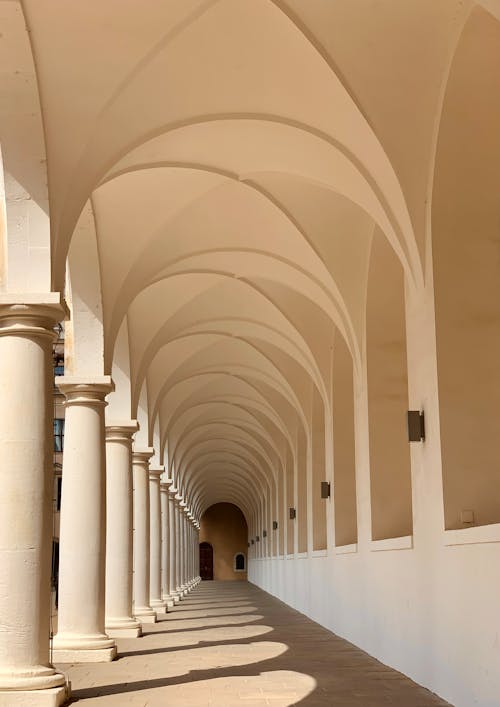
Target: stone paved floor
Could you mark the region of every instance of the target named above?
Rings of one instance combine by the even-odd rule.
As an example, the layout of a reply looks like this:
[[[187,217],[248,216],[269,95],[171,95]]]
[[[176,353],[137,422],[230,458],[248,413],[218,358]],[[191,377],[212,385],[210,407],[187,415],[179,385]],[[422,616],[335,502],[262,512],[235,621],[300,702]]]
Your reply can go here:
[[[331,633],[254,586],[243,582],[205,582],[200,585],[177,607],[155,625],[148,626],[142,639],[119,639],[119,660],[106,664],[61,666],[72,682],[74,702],[83,707],[240,707],[288,707],[294,705],[305,707],[441,707],[447,704],[399,673],[386,667],[349,643]]]

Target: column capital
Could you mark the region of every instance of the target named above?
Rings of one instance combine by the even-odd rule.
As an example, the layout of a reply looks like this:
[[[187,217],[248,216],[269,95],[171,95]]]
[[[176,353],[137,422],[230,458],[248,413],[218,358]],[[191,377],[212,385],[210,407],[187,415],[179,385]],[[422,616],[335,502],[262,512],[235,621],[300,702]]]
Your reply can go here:
[[[168,493],[169,491],[170,486],[173,484],[173,480],[171,479],[167,479],[163,481],[162,480],[160,486],[162,490]]]
[[[172,500],[175,501],[175,498],[177,494],[178,490],[175,486],[173,486],[173,485],[169,487],[168,492],[171,497]]]
[[[132,459],[133,463],[141,463],[146,464],[153,455],[154,453],[154,448],[150,447],[146,447],[140,448],[132,448]]]
[[[110,376],[59,376],[55,378],[55,384],[66,397],[65,406],[75,404],[86,405],[106,404],[105,399],[106,395],[114,390],[114,384]]]
[[[161,475],[164,473],[164,467],[150,466],[149,469],[149,476],[150,480],[160,480]]]
[[[0,335],[23,334],[28,335],[46,336],[55,339],[56,335],[53,328],[58,322],[67,318],[68,310],[61,294],[56,292],[38,293],[16,293],[2,292],[0,296]]]
[[[135,420],[111,420],[106,423],[105,429],[106,435],[106,441],[132,441],[132,436],[139,430],[139,423]]]

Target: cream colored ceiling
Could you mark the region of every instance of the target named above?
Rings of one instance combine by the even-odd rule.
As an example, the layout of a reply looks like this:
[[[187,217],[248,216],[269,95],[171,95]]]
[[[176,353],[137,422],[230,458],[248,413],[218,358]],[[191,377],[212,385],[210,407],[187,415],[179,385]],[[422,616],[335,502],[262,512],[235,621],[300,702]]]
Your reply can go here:
[[[466,19],[475,6],[462,0],[211,0],[26,0],[22,3],[0,0],[0,17],[5,29],[0,45],[1,136],[5,167],[47,211],[47,179],[50,208],[53,288],[62,289],[69,243],[73,326],[68,327],[68,368],[83,373],[113,372],[117,385],[112,412],[140,418],[147,443],[153,443],[197,514],[216,500],[236,501],[249,515],[258,509],[263,490],[274,501],[288,455],[295,459],[298,428],[310,436],[312,387],[319,391],[327,416],[331,409],[331,366],[335,331],[340,330],[352,355],[355,375],[361,375],[365,348],[365,308],[370,249],[375,232],[388,239],[411,288],[425,286],[428,202],[441,106],[453,52]],[[492,13],[499,12],[496,0],[482,3]]]

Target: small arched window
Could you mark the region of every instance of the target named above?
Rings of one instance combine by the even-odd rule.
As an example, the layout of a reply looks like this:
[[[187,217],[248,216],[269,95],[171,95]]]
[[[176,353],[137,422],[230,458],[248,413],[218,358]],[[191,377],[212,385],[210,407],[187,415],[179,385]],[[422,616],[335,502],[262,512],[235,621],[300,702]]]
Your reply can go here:
[[[246,567],[245,555],[242,553],[237,553],[234,558],[234,570],[237,571],[245,571]]]

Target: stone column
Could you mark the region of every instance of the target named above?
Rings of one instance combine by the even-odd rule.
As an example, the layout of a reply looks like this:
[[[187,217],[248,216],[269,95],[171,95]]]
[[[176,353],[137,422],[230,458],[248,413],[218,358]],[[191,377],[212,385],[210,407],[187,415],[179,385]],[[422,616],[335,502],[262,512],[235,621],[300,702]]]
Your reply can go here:
[[[131,421],[109,422],[106,427],[106,507],[107,511],[106,528],[106,576],[105,603],[105,632],[111,637],[137,637],[141,635],[141,625],[132,615],[133,518],[132,495],[132,438],[138,427],[138,422]]]
[[[190,512],[188,515],[188,522],[187,526],[188,534],[188,544],[189,552],[188,556],[189,560],[189,572],[188,577],[190,586],[192,589],[194,582],[193,559],[193,553],[192,516]]]
[[[187,585],[190,592],[191,590],[191,552],[190,531],[189,512],[186,507],[185,523],[186,529],[186,555],[187,559],[186,564],[186,577]]]
[[[182,583],[181,586],[185,595],[188,593],[187,572],[187,554],[188,550],[187,546],[186,529],[186,504],[185,500],[182,500],[179,505],[180,511],[180,531],[182,543],[182,570],[181,579]]]
[[[177,580],[177,551],[176,522],[175,497],[177,493],[177,489],[172,485],[168,490],[169,500],[169,584],[169,593],[173,600],[174,604],[178,604],[180,600],[180,596],[177,590],[178,583]]]
[[[190,554],[191,548],[189,540],[189,527],[188,516],[189,510],[186,503],[183,509],[183,521],[185,544],[185,558],[184,581],[188,593],[191,589],[190,580]]]
[[[150,605],[150,517],[149,472],[149,460],[155,451],[151,448],[133,450],[132,454],[133,470],[133,519],[134,523],[133,546],[133,608],[134,616],[142,623],[156,623],[156,614]]]
[[[191,529],[192,537],[192,565],[193,583],[195,587],[197,583],[197,576],[196,555],[197,547],[196,540],[196,536],[195,521],[193,516]]]
[[[176,574],[177,584],[176,591],[180,596],[181,600],[185,595],[183,583],[183,550],[184,552],[182,534],[181,513],[180,502],[182,501],[182,497],[178,493],[175,498],[176,540]]]
[[[197,578],[198,582],[201,582],[200,567],[200,559],[199,550],[200,538],[199,533],[200,529],[200,525],[199,521],[197,521],[196,530],[196,541],[197,551],[196,558]]]
[[[68,695],[64,676],[55,670],[49,661],[50,609],[50,578],[52,531],[52,495],[53,471],[51,463],[53,444],[52,419],[52,344],[54,337],[53,326],[64,317],[64,307],[57,293],[21,296],[1,293],[0,298],[0,455],[1,463],[0,532],[0,706],[35,705],[54,707],[63,703]]]
[[[173,599],[170,595],[170,582],[169,578],[170,568],[169,526],[169,497],[168,490],[172,483],[172,479],[160,483],[161,509],[161,577],[162,599],[166,602],[167,610],[174,605]]]
[[[158,613],[167,613],[166,602],[162,599],[161,580],[161,509],[160,486],[160,480],[161,474],[165,472],[163,467],[149,467],[150,496],[150,607]]]
[[[114,389],[109,375],[86,378],[64,376],[56,379],[56,383],[65,396],[65,442],[63,459],[62,498],[60,521],[60,552],[58,630],[53,642],[53,657],[55,662],[101,662],[113,660],[116,656],[116,643],[105,634],[105,556],[106,522],[105,436],[104,420],[105,396]]]

